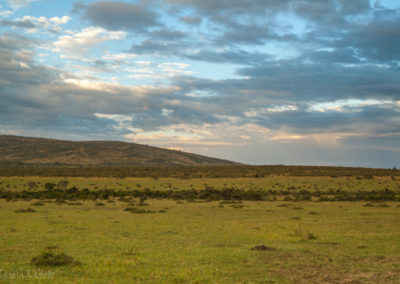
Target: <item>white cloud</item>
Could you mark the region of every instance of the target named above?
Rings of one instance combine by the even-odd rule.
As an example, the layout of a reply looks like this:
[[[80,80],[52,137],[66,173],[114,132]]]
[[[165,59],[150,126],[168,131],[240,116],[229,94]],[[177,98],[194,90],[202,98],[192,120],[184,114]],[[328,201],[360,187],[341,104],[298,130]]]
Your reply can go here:
[[[83,56],[89,52],[92,48],[100,44],[110,40],[120,40],[126,38],[126,32],[120,31],[108,31],[102,28],[96,27],[90,27],[84,29],[79,32],[73,32],[69,31],[69,35],[64,35],[59,37],[57,41],[53,45],[53,51],[58,52],[70,57],[76,57]]]
[[[118,114],[109,114],[95,113],[94,115],[99,118],[103,118],[115,121],[117,123],[113,127],[118,130],[122,130],[126,129],[133,132],[140,131],[140,129],[137,129],[131,126],[131,122],[133,121],[134,117],[134,115],[131,116]]]
[[[17,9],[23,6],[25,6],[29,4],[31,2],[37,1],[35,0],[10,0],[8,1],[11,6],[15,9]]]
[[[173,109],[169,109],[163,108],[161,111],[162,115],[166,117],[170,117],[174,112],[174,111]]]
[[[62,25],[68,23],[68,22],[71,18],[68,16],[62,16],[64,17],[59,18],[61,17],[54,17],[50,18],[50,21],[57,25]]]
[[[332,102],[327,102],[314,104],[309,107],[309,110],[314,111],[323,112],[330,111],[334,111],[341,112],[346,111],[346,108],[352,110],[350,111],[354,112],[356,108],[365,107],[363,106],[382,105],[389,104],[393,103],[391,101],[371,99],[362,100],[356,99],[348,99],[346,100],[339,100]]]
[[[233,125],[230,123],[219,123],[215,124],[204,124],[200,125],[186,124],[176,124],[162,127],[155,131],[135,131],[135,133],[129,134],[124,137],[129,138],[134,142],[152,145],[162,147],[177,147],[186,151],[196,151],[196,149],[207,147],[211,148],[216,147],[234,145],[246,145],[255,141],[264,141],[271,136],[269,129],[253,124],[237,125]]]
[[[27,64],[23,62],[19,62],[19,65],[23,68],[27,69],[31,69],[31,67]]]
[[[4,10],[1,4],[0,6],[0,17],[4,17],[5,18],[13,14],[15,12],[8,10]]]
[[[194,72],[190,70],[187,70],[185,69],[191,66],[188,64],[173,62],[167,62],[165,63],[159,64],[157,67],[165,76],[169,77],[173,77],[179,75],[190,75],[194,74]]]
[[[102,59],[105,60],[122,61],[128,60],[137,57],[135,54],[129,53],[119,53],[115,54],[108,52],[106,52],[106,54],[102,56]]]
[[[191,75],[195,73],[190,70],[185,70],[191,66],[183,63],[173,62],[167,62],[159,64],[155,64],[149,61],[137,61],[133,63],[136,65],[134,68],[126,68],[125,71],[132,73],[126,77],[133,79],[168,79],[175,76],[182,75]]]
[[[276,113],[285,112],[294,111],[298,110],[298,107],[293,105],[283,105],[279,106],[274,106],[272,107],[251,109],[245,112],[245,116],[248,117],[255,117],[265,115],[269,113]]]
[[[90,90],[95,90],[117,95],[121,93],[126,93],[133,97],[142,97],[146,95],[162,95],[162,94],[174,92],[179,90],[179,87],[175,86],[153,86],[149,85],[127,86],[121,85],[117,82],[106,82],[95,79],[97,78],[89,79],[82,79],[78,76],[68,77],[67,74],[63,74],[64,77],[63,80],[65,83],[75,85],[83,89]]]

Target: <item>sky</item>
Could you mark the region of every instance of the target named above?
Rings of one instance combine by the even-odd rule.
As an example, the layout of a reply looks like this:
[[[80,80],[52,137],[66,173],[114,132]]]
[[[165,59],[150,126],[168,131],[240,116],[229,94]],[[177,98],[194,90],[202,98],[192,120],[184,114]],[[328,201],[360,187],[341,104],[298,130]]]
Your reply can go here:
[[[326,165],[400,168],[400,2],[396,0],[155,0],[120,1],[0,0],[0,134],[55,138],[70,140],[119,140],[185,151],[252,164]]]

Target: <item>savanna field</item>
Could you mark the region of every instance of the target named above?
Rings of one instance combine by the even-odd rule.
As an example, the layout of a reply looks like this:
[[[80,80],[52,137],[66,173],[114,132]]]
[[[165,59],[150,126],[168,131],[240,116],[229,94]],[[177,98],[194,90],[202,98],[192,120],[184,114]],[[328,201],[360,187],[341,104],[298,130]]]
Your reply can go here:
[[[400,179],[398,170],[377,170],[367,169],[282,167],[278,169],[257,167],[238,167],[234,170],[221,168],[193,168],[188,176],[185,169],[155,169],[105,170],[51,169],[3,169],[0,178],[0,282],[5,283],[31,282],[44,283],[400,283]]]
[[[0,283],[107,284],[400,284],[400,0],[80,0],[66,1],[44,0],[0,0]]]

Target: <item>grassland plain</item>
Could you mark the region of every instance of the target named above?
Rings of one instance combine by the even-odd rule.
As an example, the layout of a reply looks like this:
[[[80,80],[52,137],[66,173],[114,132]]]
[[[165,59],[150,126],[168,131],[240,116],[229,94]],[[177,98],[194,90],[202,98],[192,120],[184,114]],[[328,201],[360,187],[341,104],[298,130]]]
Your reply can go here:
[[[62,283],[304,283],[400,283],[400,202],[381,201],[371,202],[326,202],[304,201],[300,202],[223,200],[216,201],[200,200],[149,199],[141,200],[128,196],[124,198],[111,197],[103,200],[43,200],[0,199],[0,282],[9,283],[21,282]],[[399,191],[399,181],[390,177],[291,177],[274,175],[263,178],[176,179],[168,178],[127,178],[123,179],[101,178],[1,177],[0,182],[0,191],[30,192],[44,190],[46,183],[58,184],[61,180],[68,180],[68,187],[87,188],[92,191],[108,189],[121,190],[153,190],[204,189],[206,185],[219,189],[230,187],[252,190],[287,189],[293,191],[310,190],[326,190],[367,191],[382,190]],[[81,263],[77,265],[37,267],[30,260],[44,252],[64,253]],[[261,250],[251,250],[262,245]]]

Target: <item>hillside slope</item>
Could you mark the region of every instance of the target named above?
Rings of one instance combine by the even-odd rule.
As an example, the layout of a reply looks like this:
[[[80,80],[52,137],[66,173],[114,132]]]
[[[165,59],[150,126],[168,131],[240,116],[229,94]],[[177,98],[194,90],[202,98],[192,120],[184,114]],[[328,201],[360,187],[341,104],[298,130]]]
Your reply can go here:
[[[9,164],[50,165],[90,166],[110,166],[114,165],[123,166],[174,166],[197,165],[238,165],[238,163],[184,152],[165,149],[133,143],[110,141],[69,141],[52,139],[23,137],[18,136],[0,135],[0,164],[5,165]]]

